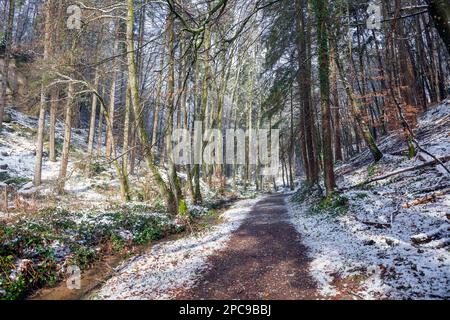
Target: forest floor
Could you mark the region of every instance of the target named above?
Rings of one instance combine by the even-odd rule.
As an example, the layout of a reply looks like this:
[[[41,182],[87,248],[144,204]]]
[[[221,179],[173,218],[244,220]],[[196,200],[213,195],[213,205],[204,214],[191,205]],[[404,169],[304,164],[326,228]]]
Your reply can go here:
[[[231,212],[237,224],[232,228],[226,227],[229,221],[199,238],[194,236],[187,242],[182,239],[153,250],[144,255],[125,263],[94,297],[104,299],[259,299],[316,299],[317,295],[315,283],[308,273],[309,260],[306,254],[306,248],[300,245],[300,236],[290,223],[284,195],[275,195],[244,203],[239,203],[235,208],[227,213],[229,218]]]
[[[351,279],[346,279],[334,284],[340,290],[333,295],[323,295],[319,289],[320,282],[313,278],[310,269],[313,258],[309,254],[309,250],[302,242],[302,236],[295,228],[287,203],[290,194],[263,195],[260,199],[238,202],[233,209],[226,211],[220,224],[202,234],[196,234],[190,237],[162,243],[148,251],[121,264],[101,288],[86,298],[119,300],[128,299],[132,300],[151,299],[202,300],[283,300],[340,299],[353,300],[362,298],[355,291],[358,284]]]
[[[320,294],[326,297],[334,297],[342,292],[343,284],[356,296],[366,299],[450,299],[450,192],[449,175],[441,165],[421,166],[433,159],[421,151],[411,159],[407,158],[405,138],[401,132],[393,132],[378,142],[385,157],[375,164],[367,151],[344,163],[339,164],[336,170],[337,182],[340,189],[333,197],[324,198],[321,190],[304,184],[288,201],[291,221],[302,235],[303,243],[308,249],[308,255],[311,259],[310,272],[317,283]],[[445,166],[450,167],[450,101],[448,100],[432,108],[420,117],[414,134],[423,148],[438,158],[447,158]],[[386,178],[370,183],[365,182],[398,172]],[[408,168],[412,170],[398,173]]]
[[[368,152],[364,152],[348,162],[340,164],[336,170],[340,192],[325,198],[322,190],[302,183],[295,193],[270,196],[239,203],[231,210],[226,212],[222,223],[206,233],[164,244],[142,255],[125,262],[93,297],[97,299],[449,299],[450,278],[449,227],[448,215],[450,211],[448,176],[441,166],[419,167],[431,158],[420,152],[412,160],[404,155],[406,146],[402,132],[394,132],[380,141],[380,147],[385,155],[382,161],[374,165]],[[422,116],[415,131],[421,145],[438,157],[447,157],[450,151],[449,126],[449,100]],[[420,167],[367,185],[363,182],[404,168]]]
[[[230,190],[224,195],[216,194],[202,184],[206,202],[204,207],[189,205],[190,214],[200,225],[191,233],[180,220],[167,214],[160,200],[156,196],[152,202],[142,201],[149,183],[141,168],[131,177],[133,202],[122,206],[117,198],[117,183],[113,169],[101,158],[90,175],[86,175],[86,131],[75,130],[73,156],[69,165],[71,173],[66,185],[66,195],[57,195],[53,191],[59,165],[44,158],[44,185],[36,190],[31,183],[34,161],[35,118],[8,109],[9,119],[0,135],[0,187],[13,191],[0,213],[0,299],[24,298],[37,289],[54,285],[64,279],[67,266],[75,264],[88,272],[96,262],[109,255],[121,256],[108,271],[108,279],[94,277],[93,281],[100,284],[95,290],[76,298],[111,299],[343,299],[449,299],[450,275],[449,231],[450,189],[448,174],[439,165],[420,167],[432,159],[421,151],[411,160],[405,155],[406,143],[401,131],[393,132],[377,141],[385,157],[375,165],[368,151],[361,152],[354,159],[335,165],[339,191],[331,197],[324,197],[322,190],[302,183],[292,194],[257,196],[256,190]],[[414,131],[422,147],[440,158],[450,156],[450,100],[424,113]],[[419,167],[367,185],[363,182],[398,170]],[[231,199],[241,199],[225,212],[216,209]],[[58,122],[58,145],[61,144],[63,126]],[[85,285],[91,286],[89,275],[84,273]]]

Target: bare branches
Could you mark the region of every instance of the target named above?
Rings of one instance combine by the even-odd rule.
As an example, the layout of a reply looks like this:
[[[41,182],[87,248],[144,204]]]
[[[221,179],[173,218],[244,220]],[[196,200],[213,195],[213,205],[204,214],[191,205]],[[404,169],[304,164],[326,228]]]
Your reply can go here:
[[[180,20],[183,25],[185,29],[184,30],[192,34],[199,34],[204,32],[207,25],[211,23],[216,13],[218,12],[216,19],[218,19],[222,14],[227,6],[228,0],[222,0],[218,2],[215,6],[208,11],[205,18],[202,22],[198,23],[198,27],[197,28],[190,26],[188,22],[184,18],[177,10],[180,6],[173,0],[167,0],[167,3],[171,12]]]

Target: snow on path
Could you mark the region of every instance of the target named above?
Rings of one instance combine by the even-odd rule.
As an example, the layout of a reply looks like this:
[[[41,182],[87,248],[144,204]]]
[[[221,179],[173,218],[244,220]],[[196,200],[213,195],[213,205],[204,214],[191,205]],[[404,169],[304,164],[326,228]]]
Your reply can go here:
[[[229,210],[222,215],[224,222],[205,232],[188,237],[156,245],[147,253],[128,260],[116,269],[116,272],[94,296],[95,299],[116,300],[163,300],[172,298],[172,292],[178,288],[192,286],[199,275],[207,266],[206,262],[208,257],[224,247],[232,234],[247,217],[252,208],[260,199],[243,200],[238,202]]]

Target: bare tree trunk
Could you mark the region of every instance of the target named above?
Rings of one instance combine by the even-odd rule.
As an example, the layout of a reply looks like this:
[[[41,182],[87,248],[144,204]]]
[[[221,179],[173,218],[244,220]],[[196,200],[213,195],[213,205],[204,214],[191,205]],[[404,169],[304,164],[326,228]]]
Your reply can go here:
[[[168,94],[169,120],[167,126],[167,137],[166,141],[167,155],[169,170],[169,178],[171,190],[175,196],[178,205],[183,199],[182,193],[175,163],[173,161],[172,138],[174,122],[174,114],[176,110],[175,99],[175,28],[174,23],[175,18],[173,14],[170,14],[169,21],[170,21],[169,34],[169,59],[168,74],[169,72],[168,81]]]
[[[328,0],[318,0],[314,2],[317,22],[319,66],[319,74],[321,94],[322,129],[322,145],[323,155],[324,177],[327,194],[332,193],[336,187],[333,165],[332,140],[330,106],[329,61],[328,48],[328,38],[327,23],[326,21],[328,17]]]
[[[305,147],[306,155],[303,151],[304,162],[306,171],[307,179],[310,183],[317,183],[318,179],[318,163],[315,150],[314,133],[315,132],[314,117],[311,102],[311,72],[308,54],[310,50],[310,45],[309,36],[310,28],[307,24],[305,9],[307,10],[307,0],[296,0],[296,10],[298,15],[297,20],[297,32],[298,38],[297,42],[299,70],[298,80],[300,92],[300,98],[302,109],[302,120],[303,136],[305,140]]]
[[[181,101],[184,117],[184,128],[185,130],[189,130],[189,116],[187,106],[187,99],[188,93],[189,91],[187,87],[184,89],[182,103]],[[187,178],[187,185],[190,196],[193,201],[194,198],[194,188],[192,178],[192,167],[190,163],[189,162],[186,166]],[[183,66],[183,75],[186,76],[186,71],[187,73],[186,66],[187,68],[186,62]]]
[[[340,112],[339,95],[338,91],[337,74],[337,70],[335,60],[335,54],[336,54],[334,46],[331,46],[330,50],[331,78],[333,105],[334,110],[333,114],[334,134],[334,157],[335,161],[342,161],[343,159],[341,141],[341,129]]]
[[[205,126],[205,115],[208,103],[208,83],[210,78],[209,53],[209,49],[211,42],[210,34],[210,30],[206,28],[205,32],[204,47],[204,68],[203,73],[202,88],[201,103],[199,112],[196,112],[198,117],[197,120],[202,122]],[[202,202],[202,198],[200,186],[200,165],[195,163],[194,168],[194,184],[195,188],[194,197],[194,203],[198,204]],[[203,152],[203,146],[202,149]]]
[[[104,111],[101,109],[100,109],[98,122],[97,135],[97,157],[99,157],[102,155],[103,139],[103,121]],[[103,97],[105,92],[105,88],[103,86],[102,93],[102,97]]]
[[[53,87],[51,92],[50,111],[49,137],[49,159],[52,163],[57,161],[56,146],[56,130],[57,112],[57,108],[59,101],[59,90],[57,87]]]
[[[108,113],[110,118],[108,122],[111,127],[111,130],[108,130],[108,133],[106,137],[106,158],[110,158],[112,154],[112,146],[111,142],[112,138],[111,136],[114,132],[114,122],[115,106],[115,102],[117,83],[117,78],[118,68],[116,59],[114,59],[113,64],[113,69],[111,79],[111,84],[109,106]],[[119,32],[120,34],[120,21],[116,21],[116,27],[115,38],[112,56],[114,57],[118,52],[119,48],[120,37]]]
[[[42,73],[41,82],[40,107],[38,125],[37,139],[36,150],[36,158],[35,167],[34,178],[33,182],[35,186],[40,186],[41,184],[43,152],[45,121],[46,103],[47,105],[46,96],[46,87],[47,77],[45,72]],[[51,5],[49,0],[47,0],[44,5],[45,22],[44,41],[44,52],[43,59],[44,63],[48,62],[49,49],[50,45],[50,22],[51,16],[50,9]]]
[[[130,89],[128,84],[126,88],[125,109],[123,135],[123,146],[122,151],[123,155],[122,162],[122,171],[124,176],[127,181],[128,179],[128,170],[129,144],[130,122],[130,115],[131,111],[130,104]]]
[[[96,125],[96,116],[98,99],[96,95],[94,93],[92,96],[91,112],[90,121],[89,131],[88,142],[88,153],[91,158],[93,151],[94,140],[96,128],[95,123]],[[98,89],[99,83],[99,68],[97,67],[95,71],[94,85],[95,89]]]
[[[67,176],[67,171],[69,158],[71,139],[72,126],[73,106],[73,101],[74,87],[72,83],[69,83],[68,88],[67,95],[66,112],[64,126],[65,129],[64,134],[64,141],[62,153],[61,158],[61,163],[59,175],[58,180],[58,191],[61,195],[63,193]]]
[[[139,96],[137,80],[137,73],[135,60],[134,37],[134,5],[133,0],[127,0],[127,36],[126,41],[127,49],[128,71],[128,81],[130,88],[131,103],[133,107],[136,119],[135,120],[139,130],[139,137],[144,148],[144,155],[148,166],[153,176],[153,179],[159,189],[160,195],[165,201],[169,212],[176,215],[178,212],[178,203],[176,202],[176,198],[173,192],[167,186],[161,176],[158,168],[154,163],[153,155],[148,147],[149,138],[145,126],[140,108]]]
[[[290,113],[290,133],[289,152],[288,156],[289,162],[289,185],[292,192],[295,188],[294,184],[293,169],[293,165],[295,153],[294,134],[294,121],[293,100],[293,89],[291,89]]]
[[[161,103],[162,86],[163,80],[164,62],[165,46],[162,46],[160,55],[159,68],[159,73],[157,83],[157,87],[155,107],[153,116],[152,139],[151,143],[151,147],[154,148],[158,142],[158,136],[159,118]],[[166,21],[166,25],[165,29],[168,31],[169,25],[169,16],[167,16]],[[165,39],[164,43],[168,42],[167,35],[166,31],[164,40]]]
[[[5,45],[4,60],[1,85],[2,85],[0,93],[0,131],[3,124],[4,112],[6,104],[6,97],[8,84],[9,70],[9,58],[12,42],[13,23],[14,19],[15,7],[15,0],[9,0],[9,6],[7,24],[6,32],[4,37],[5,41]]]

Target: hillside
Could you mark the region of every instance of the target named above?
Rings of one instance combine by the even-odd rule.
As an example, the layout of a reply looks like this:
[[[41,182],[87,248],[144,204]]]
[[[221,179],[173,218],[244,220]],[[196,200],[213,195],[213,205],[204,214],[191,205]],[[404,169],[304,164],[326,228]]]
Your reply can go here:
[[[422,298],[449,299],[448,289],[450,285],[450,256],[449,252],[450,238],[450,193],[449,175],[441,166],[436,165],[403,173],[369,184],[361,184],[365,181],[407,168],[413,168],[432,160],[428,155],[421,153],[409,161],[401,151],[406,149],[403,135],[399,132],[384,138],[379,145],[386,156],[377,164],[370,163],[370,156],[366,153],[339,167],[336,171],[339,175],[338,184],[341,188],[354,187],[339,194],[336,198],[321,200],[320,194],[305,185],[291,198],[290,211],[292,221],[308,246],[311,263],[311,270],[324,295],[383,299]],[[450,100],[430,110],[420,118],[416,132],[417,138],[423,148],[440,158],[450,156]]]

